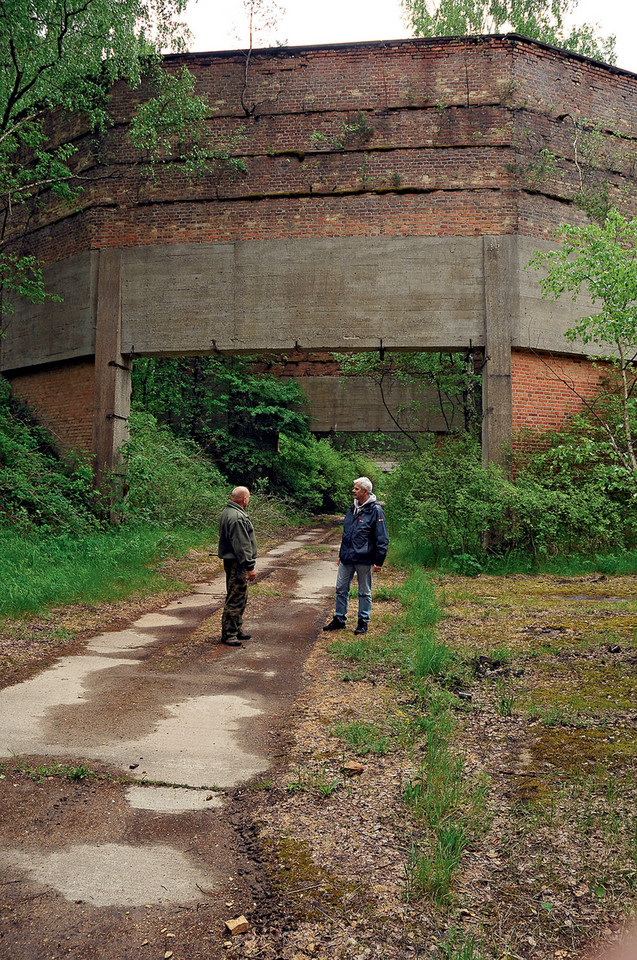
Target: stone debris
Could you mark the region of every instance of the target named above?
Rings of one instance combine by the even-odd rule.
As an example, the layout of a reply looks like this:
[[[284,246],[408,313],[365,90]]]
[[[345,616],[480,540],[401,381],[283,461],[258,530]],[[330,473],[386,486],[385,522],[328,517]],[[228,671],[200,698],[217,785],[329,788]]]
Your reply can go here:
[[[242,915],[237,918],[225,921],[225,925],[228,931],[233,935],[246,933],[249,929],[249,921]]]
[[[348,776],[352,776],[361,775],[364,770],[364,765],[354,760],[346,762],[342,768],[344,773]]]

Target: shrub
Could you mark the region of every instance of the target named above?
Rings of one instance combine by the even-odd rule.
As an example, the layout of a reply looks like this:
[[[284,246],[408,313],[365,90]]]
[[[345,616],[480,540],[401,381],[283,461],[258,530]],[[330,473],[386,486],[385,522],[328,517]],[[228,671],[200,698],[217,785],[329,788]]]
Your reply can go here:
[[[152,414],[137,412],[130,416],[130,437],[122,450],[127,465],[129,490],[124,510],[128,519],[151,522],[157,526],[169,527],[176,524],[184,524],[192,527],[209,525],[222,509],[228,494],[227,484],[217,469],[201,452],[193,442],[175,437],[169,427],[160,425]]]
[[[536,436],[534,454],[526,456],[512,482],[495,465],[482,466],[479,446],[468,437],[430,442],[422,453],[401,465],[391,479],[388,514],[393,527],[411,543],[422,561],[435,563],[449,557],[456,569],[465,574],[478,574],[489,557],[501,557],[513,553],[535,559],[577,553],[600,553],[614,548],[627,549],[636,544],[637,490],[633,476],[604,455],[604,449],[588,436],[579,420],[560,431]]]
[[[353,480],[366,474],[374,483],[376,468],[360,454],[345,454],[335,449],[329,441],[309,435],[303,438],[281,437],[278,456],[274,460],[271,483],[276,491],[289,496],[295,501],[314,511],[327,510],[345,510],[350,500]]]
[[[497,467],[483,467],[480,461],[480,446],[468,436],[441,443],[432,438],[418,455],[402,463],[392,476],[389,483],[389,513],[392,526],[421,549],[422,558],[436,562],[444,556],[479,555],[484,551],[485,538],[503,526],[509,494],[508,485]]]
[[[67,530],[78,533],[98,528],[99,498],[93,487],[90,464],[77,459],[62,460],[56,452],[51,437],[36,424],[25,407],[11,396],[9,383],[0,377],[0,526],[17,528],[25,532],[37,528],[41,533]]]

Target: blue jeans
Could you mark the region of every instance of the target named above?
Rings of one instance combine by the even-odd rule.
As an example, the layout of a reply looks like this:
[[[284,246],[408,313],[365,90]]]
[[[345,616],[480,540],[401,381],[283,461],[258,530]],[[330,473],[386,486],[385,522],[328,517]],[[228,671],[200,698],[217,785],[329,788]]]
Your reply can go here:
[[[338,567],[336,586],[336,595],[335,616],[344,621],[347,615],[350,585],[355,573],[358,581],[358,618],[368,624],[370,618],[372,602],[372,597],[371,593],[373,564],[349,564],[341,561]]]

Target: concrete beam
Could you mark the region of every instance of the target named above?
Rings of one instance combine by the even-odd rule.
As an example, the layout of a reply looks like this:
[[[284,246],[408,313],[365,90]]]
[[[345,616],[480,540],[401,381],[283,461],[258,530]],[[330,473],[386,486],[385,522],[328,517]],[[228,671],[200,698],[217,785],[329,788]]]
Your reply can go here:
[[[518,283],[518,249],[515,237],[511,236],[483,237],[484,261],[484,327],[485,361],[482,374],[483,406],[482,451],[483,462],[493,462],[501,464],[506,470],[511,471],[512,416],[511,351],[513,322],[518,313],[519,290]]]
[[[446,237],[356,237],[143,246],[122,250],[122,282],[123,294],[122,347],[125,352],[147,355],[194,355],[210,352],[277,352],[293,350],[297,342],[304,349],[337,351],[378,350],[381,338],[386,349],[464,349],[469,343],[480,344],[483,330],[482,238]]]
[[[14,312],[2,317],[3,336],[0,336],[0,371],[7,373],[31,367],[93,356],[95,349],[95,316],[97,289],[97,272],[99,251],[90,251],[42,267],[46,292],[59,299],[50,299],[42,303],[33,303],[23,299],[16,302]]]
[[[341,377],[334,375],[291,377],[306,396],[311,430],[318,432],[377,432],[400,433],[399,429],[383,405],[378,385],[367,377]],[[434,388],[388,380],[383,388],[389,408],[397,417],[403,429],[409,433],[438,432],[443,433],[451,428],[458,429],[464,426],[461,398],[456,398],[455,403],[446,403],[443,415],[438,394]]]
[[[121,251],[114,249],[104,249],[99,252],[95,345],[95,377],[93,443],[92,448],[95,461],[96,481],[101,488],[105,487],[122,467],[120,448],[128,436],[128,418],[130,411],[131,384],[130,357],[121,353]]]

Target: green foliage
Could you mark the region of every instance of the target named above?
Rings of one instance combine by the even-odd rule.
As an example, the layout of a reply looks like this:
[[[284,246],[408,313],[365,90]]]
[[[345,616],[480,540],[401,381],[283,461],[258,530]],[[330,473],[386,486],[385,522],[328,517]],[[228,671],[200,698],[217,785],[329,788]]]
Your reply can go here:
[[[191,526],[210,525],[218,515],[228,497],[227,485],[214,465],[205,457],[193,442],[176,437],[169,427],[158,424],[152,414],[137,412],[130,416],[130,439],[124,444],[123,452],[127,467],[129,490],[124,508],[126,516],[137,521],[150,522],[161,527],[171,527],[177,523]]]
[[[19,764],[18,768],[22,774],[35,781],[41,783],[46,779],[50,779],[55,777],[70,780],[68,781],[75,782],[94,779],[98,776],[95,772],[85,765],[72,766],[58,762],[51,764],[45,764],[34,767],[29,766],[23,763]]]
[[[597,25],[586,23],[568,28],[565,19],[576,9],[578,0],[402,0],[406,15],[415,36],[461,36],[512,32],[590,57],[611,63],[616,61],[614,36],[600,37]]]
[[[64,462],[56,454],[51,439],[35,423],[25,407],[11,397],[9,383],[0,377],[0,527],[10,527],[25,532],[37,529],[41,535],[64,530],[77,534],[97,529],[98,523],[96,512],[99,508],[99,500],[93,486],[90,465],[82,461]]]
[[[441,956],[449,960],[483,960],[484,956],[480,949],[480,946],[477,939],[474,935],[452,926],[447,933],[440,945]],[[505,952],[503,955],[503,960],[509,955]]]
[[[20,1],[1,4],[0,31],[0,278],[5,316],[11,309],[11,300],[20,295],[39,303],[46,297],[39,265],[31,254],[19,255],[6,246],[11,218],[27,203],[31,211],[53,194],[69,202],[78,194],[91,161],[100,162],[100,136],[112,121],[108,95],[114,83],[123,79],[133,88],[147,80],[147,99],[133,125],[134,144],[145,151],[147,160],[171,158],[180,160],[186,172],[213,169],[224,158],[230,166],[238,164],[228,153],[228,144],[210,144],[205,126],[208,106],[194,94],[192,77],[185,71],[170,77],[161,66],[161,51],[186,48],[187,30],[177,21],[188,0],[89,0],[75,5],[59,0],[38,0],[37,5]],[[79,162],[77,140],[61,145],[49,141],[50,116],[61,119],[70,118],[76,128],[78,116],[84,120],[86,132],[97,132],[93,156]],[[153,101],[149,90],[157,89],[157,99]]]
[[[637,473],[637,448],[635,444],[633,423],[637,415],[635,360],[637,352],[637,219],[628,220],[612,208],[603,222],[579,226],[563,225],[555,236],[562,241],[559,250],[535,254],[528,265],[545,271],[539,282],[544,296],[556,300],[568,291],[575,300],[583,289],[599,307],[599,311],[585,316],[566,332],[566,337],[571,343],[579,339],[586,345],[595,344],[601,357],[616,371],[618,391],[622,404],[620,431],[612,430],[604,417],[595,412],[598,423],[604,428],[616,458],[624,467]],[[593,407],[581,397],[591,411]]]
[[[416,457],[402,463],[389,480],[388,509],[392,527],[414,544],[420,545],[423,557],[435,562],[446,556],[481,555],[486,534],[503,521],[506,504],[503,500],[503,493],[508,487],[500,471],[494,466],[482,467],[479,445],[469,437],[443,443],[430,440]]]
[[[564,224],[555,235],[562,243],[558,250],[535,254],[530,264],[537,269],[547,268],[547,272],[539,281],[544,295],[556,300],[568,291],[575,300],[583,286],[594,303],[600,303],[601,311],[582,317],[566,334],[571,343],[580,337],[585,344],[593,343],[605,350],[605,356],[612,362],[618,362],[622,354],[633,353],[637,346],[637,219],[628,220],[613,208],[602,224],[594,223],[577,226]],[[620,356],[615,355],[615,348]]]
[[[153,75],[155,95],[139,106],[131,122],[129,134],[134,145],[146,159],[147,164],[154,178],[158,161],[165,165],[167,160],[173,161],[170,169],[193,178],[212,175],[215,171],[224,169],[233,173],[246,172],[245,160],[230,153],[239,146],[245,134],[243,130],[220,139],[212,139],[208,123],[211,109],[206,101],[195,95],[195,77],[187,69],[183,68],[176,76],[157,69]]]
[[[309,510],[342,510],[347,506],[353,478],[367,474],[374,481],[374,469],[362,455],[340,454],[328,440],[318,440],[310,434],[306,416],[301,410],[302,394],[296,384],[268,374],[254,373],[248,359],[212,357],[157,360],[143,359],[135,361],[133,376],[134,408],[150,411],[159,421],[167,421],[180,437],[196,442],[232,484],[266,484],[279,497],[287,498]]]
[[[321,131],[314,130],[310,136],[310,138],[313,144],[325,144],[338,150],[343,150],[351,141],[368,141],[374,135],[374,128],[370,125],[366,116],[362,111],[358,111],[354,122],[343,121],[335,137],[329,137]]]
[[[513,555],[536,560],[575,553],[600,553],[617,549],[631,549],[637,542],[637,505],[631,476],[607,456],[609,448],[595,441],[595,424],[580,417],[561,431],[526,436],[528,456],[519,458],[515,481],[508,481],[495,465],[482,466],[479,447],[467,438],[431,444],[416,457],[401,464],[390,480],[388,511],[394,529],[409,542],[421,560],[433,564],[448,562],[463,574],[478,574],[494,558]]]
[[[39,532],[22,533],[14,528],[0,528],[0,616],[14,616],[39,612],[49,607],[69,603],[111,601],[126,597],[141,589],[151,592],[168,584],[155,571],[154,566],[164,556],[185,550],[194,542],[192,537],[174,530],[168,535],[161,528],[123,526],[113,529],[76,535],[69,531],[45,535]]]
[[[344,511],[349,505],[353,480],[360,476],[367,476],[376,484],[376,467],[359,454],[344,453],[336,449],[327,439],[317,439],[310,434],[302,438],[281,437],[279,452],[273,463],[270,485],[278,494],[287,496],[296,502],[314,511],[329,510]]]
[[[168,421],[179,436],[195,441],[215,462],[232,483],[251,483],[270,476],[280,434],[289,437],[308,437],[307,419],[300,411],[301,393],[295,384],[270,375],[252,373],[246,359],[235,357],[206,357],[177,359],[136,361],[133,374],[133,397],[135,407],[144,409],[161,419]]]
[[[334,729],[335,735],[344,740],[347,745],[356,755],[363,756],[369,754],[382,755],[386,754],[388,748],[387,737],[383,735],[375,724],[359,721],[354,721],[350,723],[338,723]]]
[[[100,507],[93,490],[89,466],[68,467],[55,456],[50,439],[32,421],[24,409],[10,399],[6,381],[0,380],[0,611],[0,616],[15,616],[70,602],[92,602],[121,599],[141,589],[151,592],[169,584],[155,569],[166,555],[178,555],[194,545],[215,542],[218,513],[228,497],[228,486],[217,470],[193,443],[177,439],[167,427],[158,425],[152,415],[137,413],[131,417],[131,437],[126,449],[129,465],[130,498],[124,507],[125,523],[109,530],[95,517]],[[260,494],[251,500],[251,512],[262,536],[279,529],[287,522],[281,504]]]

